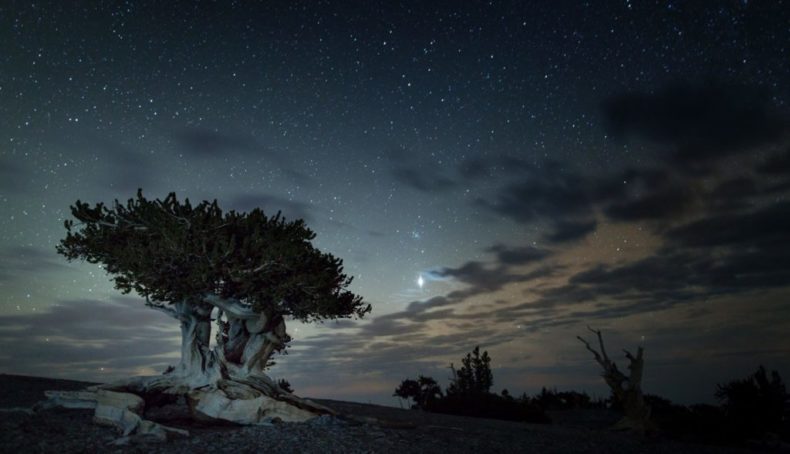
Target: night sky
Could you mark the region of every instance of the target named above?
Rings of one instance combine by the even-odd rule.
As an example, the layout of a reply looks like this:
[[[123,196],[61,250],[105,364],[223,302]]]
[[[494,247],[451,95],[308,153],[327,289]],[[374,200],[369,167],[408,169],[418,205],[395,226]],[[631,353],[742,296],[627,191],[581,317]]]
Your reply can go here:
[[[55,253],[72,203],[127,200],[141,187],[148,198],[162,198],[172,191],[194,202],[217,198],[223,210],[258,208],[304,220],[317,234],[315,246],[344,259],[346,272],[356,277],[351,288],[374,307],[365,320],[310,325],[288,322],[292,346],[270,371],[274,378],[287,378],[300,395],[399,405],[391,393],[401,380],[427,374],[447,385],[450,365],[478,344],[493,357],[494,391],[535,393],[543,386],[608,395],[597,365],[575,336],[588,334],[587,325],[603,330],[611,356],[626,366],[620,350],[645,346],[644,390],[682,403],[712,402],[716,384],[743,377],[762,364],[790,380],[790,28],[790,5],[780,1],[632,1],[598,2],[432,1],[100,2],[1,2],[0,16],[0,372],[103,381],[130,375],[159,373],[178,360],[179,331],[172,319],[147,308],[136,294],[122,295],[99,266],[67,261]]]

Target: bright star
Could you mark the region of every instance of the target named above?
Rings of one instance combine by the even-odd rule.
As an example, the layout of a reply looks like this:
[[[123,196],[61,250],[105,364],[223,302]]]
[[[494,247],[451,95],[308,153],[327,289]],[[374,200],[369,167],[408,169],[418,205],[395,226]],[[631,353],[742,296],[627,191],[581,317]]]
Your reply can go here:
[[[420,274],[417,280],[417,283],[420,288],[423,288],[424,284],[424,280],[422,276]]]

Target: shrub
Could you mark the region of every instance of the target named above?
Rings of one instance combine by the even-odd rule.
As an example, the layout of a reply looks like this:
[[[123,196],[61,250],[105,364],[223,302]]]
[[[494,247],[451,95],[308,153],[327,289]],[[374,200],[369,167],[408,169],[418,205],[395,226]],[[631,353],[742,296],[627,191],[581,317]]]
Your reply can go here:
[[[717,385],[716,397],[721,401],[728,423],[728,429],[744,438],[761,436],[767,432],[779,434],[786,431],[785,415],[790,397],[782,380],[777,371],[772,371],[770,380],[764,367],[760,366],[756,372],[744,379],[735,380],[725,385]]]

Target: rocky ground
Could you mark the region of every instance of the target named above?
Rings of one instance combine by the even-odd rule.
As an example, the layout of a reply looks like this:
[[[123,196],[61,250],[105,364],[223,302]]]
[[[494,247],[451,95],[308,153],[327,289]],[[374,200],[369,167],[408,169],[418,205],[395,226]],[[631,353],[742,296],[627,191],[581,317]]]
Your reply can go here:
[[[118,446],[119,435],[109,428],[97,426],[92,423],[93,410],[73,410],[53,409],[34,413],[22,411],[44,398],[44,390],[78,390],[90,384],[70,381],[7,375],[0,375],[0,408],[6,408],[0,414],[0,452],[28,453],[33,452],[49,453],[96,452],[185,453],[201,452],[222,453],[399,453],[505,453],[524,452],[547,453],[697,453],[752,452],[746,450],[685,444],[659,438],[643,439],[620,433],[612,433],[603,428],[607,420],[607,415],[554,415],[559,424],[540,425],[435,414],[364,404],[326,400],[315,400],[338,411],[341,417],[323,416],[302,424],[283,423],[249,427],[226,425],[220,427],[183,421],[168,424],[189,430],[189,437],[176,438],[163,443],[133,442]]]

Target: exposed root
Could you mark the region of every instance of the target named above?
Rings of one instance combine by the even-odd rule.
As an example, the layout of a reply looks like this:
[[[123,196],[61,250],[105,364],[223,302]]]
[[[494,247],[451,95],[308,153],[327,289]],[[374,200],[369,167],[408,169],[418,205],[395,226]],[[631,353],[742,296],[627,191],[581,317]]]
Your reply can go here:
[[[187,436],[188,432],[144,419],[147,409],[155,416],[159,408],[180,402],[188,408],[188,417],[197,421],[227,422],[246,425],[267,424],[273,420],[288,422],[303,422],[320,415],[338,415],[334,410],[283,391],[268,377],[262,374],[251,375],[241,378],[221,379],[212,384],[194,388],[189,386],[176,373],[159,376],[141,376],[106,384],[90,386],[83,391],[46,391],[47,400],[36,405],[36,410],[56,407],[94,409],[94,423],[115,427],[124,438],[117,440],[120,445],[139,439],[163,441],[173,436]]]

